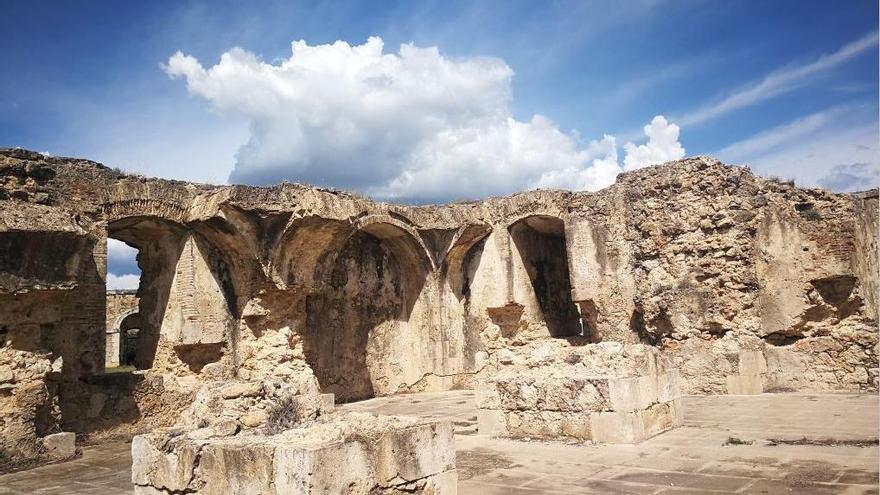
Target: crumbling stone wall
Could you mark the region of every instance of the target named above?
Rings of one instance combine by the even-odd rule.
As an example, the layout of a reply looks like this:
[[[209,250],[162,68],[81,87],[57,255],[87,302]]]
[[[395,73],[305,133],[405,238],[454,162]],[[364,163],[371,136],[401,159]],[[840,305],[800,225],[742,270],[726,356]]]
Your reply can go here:
[[[320,385],[347,401],[374,395],[474,386],[475,380],[494,374],[505,351],[547,339],[564,339],[573,345],[589,342],[643,343],[655,346],[680,369],[682,393],[740,393],[767,390],[875,390],[877,386],[877,194],[839,195],[756,177],[749,170],[698,157],[620,175],[616,185],[595,193],[536,191],[476,202],[416,207],[376,203],[355,195],[292,184],[271,187],[209,186],[126,175],[85,160],[49,157],[22,150],[1,150],[0,163],[0,239],[7,239],[0,254],[0,298],[27,290],[52,300],[33,318],[48,319],[43,350],[24,350],[26,360],[63,360],[58,383],[61,424],[93,406],[94,390],[79,385],[102,373],[104,363],[106,239],[108,234],[137,248],[142,277],[138,294],[142,320],[137,368],[162,377],[163,389],[188,397],[206,380],[317,377]],[[39,259],[40,244],[66,255],[56,280]],[[36,261],[18,259],[23,231],[37,243],[28,252]],[[21,326],[28,322],[3,303],[0,317]],[[142,409],[160,415],[173,409],[155,406]],[[23,398],[16,384],[9,405]]]
[[[876,274],[863,267],[858,275],[853,267],[867,266],[875,259],[876,233],[876,207],[856,197],[795,188],[792,184],[758,178],[744,169],[699,159],[683,161],[680,166],[652,168],[624,175],[606,196],[622,195],[622,200],[607,202],[606,198],[587,197],[581,208],[612,210],[602,223],[583,228],[588,219],[572,223],[578,244],[595,252],[590,265],[599,273],[580,280],[575,276],[575,298],[596,303],[600,330],[620,340],[651,342],[667,352],[681,369],[685,393],[737,393],[767,390],[876,390],[876,316],[866,299],[874,297]],[[599,293],[590,282],[604,289]],[[868,247],[856,248],[856,241]]]

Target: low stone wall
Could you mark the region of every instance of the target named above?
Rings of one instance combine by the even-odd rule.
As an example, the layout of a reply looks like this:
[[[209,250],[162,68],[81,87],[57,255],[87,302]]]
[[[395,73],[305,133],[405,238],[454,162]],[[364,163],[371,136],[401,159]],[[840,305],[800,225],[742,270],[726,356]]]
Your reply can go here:
[[[314,374],[303,372],[287,380],[237,381],[216,381],[204,384],[196,394],[195,400],[182,412],[174,426],[135,437],[132,444],[132,478],[136,494],[196,493],[201,494],[300,494],[313,493],[386,494],[419,493],[439,495],[455,493],[457,481],[452,425],[448,422],[424,421],[415,418],[380,416],[372,414],[335,412],[333,394],[320,394]]]
[[[680,398],[679,374],[653,347],[607,343],[568,347],[558,343],[548,343],[531,350],[528,354],[508,357],[496,374],[481,381],[478,387],[478,423],[480,433],[496,436],[556,438],[562,437],[611,443],[636,443],[681,425],[683,416]]]
[[[242,493],[277,494],[338,493],[361,494],[456,494],[457,478],[452,424],[448,422],[422,422],[412,418],[380,416],[362,413],[335,414],[320,417],[316,422],[274,435],[258,432],[228,436],[214,428],[208,427],[181,434],[172,430],[135,437],[132,446],[133,460],[132,477],[136,494],[196,493],[200,495]]]

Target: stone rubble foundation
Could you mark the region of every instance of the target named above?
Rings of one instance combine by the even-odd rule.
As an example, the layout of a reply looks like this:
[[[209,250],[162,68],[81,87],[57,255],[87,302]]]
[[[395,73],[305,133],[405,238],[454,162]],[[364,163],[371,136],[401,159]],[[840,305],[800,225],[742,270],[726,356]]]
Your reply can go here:
[[[447,421],[419,421],[414,418],[383,416],[361,413],[335,414],[313,423],[275,435],[253,433],[227,437],[216,437],[208,428],[184,433],[165,431],[135,437],[132,446],[133,463],[132,478],[137,495],[188,493],[203,495],[236,494],[414,494],[447,495],[456,493],[457,478],[452,424]]]
[[[481,434],[510,437],[569,438],[606,443],[637,443],[681,425],[683,420],[678,373],[655,348],[642,345],[623,345],[609,343],[567,347],[550,343],[535,348],[526,357],[508,358],[497,374],[482,381],[478,386],[478,426]]]

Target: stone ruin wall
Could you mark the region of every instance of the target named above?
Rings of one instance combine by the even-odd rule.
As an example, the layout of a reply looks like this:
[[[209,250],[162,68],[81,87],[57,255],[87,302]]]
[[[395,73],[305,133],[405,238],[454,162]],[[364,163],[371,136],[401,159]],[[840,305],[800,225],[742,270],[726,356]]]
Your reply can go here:
[[[139,299],[135,290],[107,290],[106,317],[105,368],[111,368],[120,366],[120,353],[122,349],[125,332],[133,321],[139,322],[138,314],[139,308]],[[132,328],[138,328],[135,324]]]
[[[0,346],[0,424],[12,434],[1,440],[4,451],[19,452],[49,432],[64,429],[96,435],[170,423],[201,382],[216,380],[294,379],[314,373],[322,390],[344,401],[397,393],[472,388],[478,379],[493,376],[503,355],[522,353],[545,339],[559,339],[569,345],[605,341],[653,344],[680,369],[682,393],[713,394],[792,390],[877,390],[877,192],[846,196],[761,178],[702,156],[620,175],[615,185],[595,193],[536,191],[476,202],[416,207],[381,204],[347,193],[287,184],[267,188],[201,185],[126,175],[85,160],[53,158],[21,150],[0,150]],[[140,372],[116,377],[104,375],[106,310],[104,281],[108,235],[136,247],[142,276],[138,297],[142,324],[135,363]]]

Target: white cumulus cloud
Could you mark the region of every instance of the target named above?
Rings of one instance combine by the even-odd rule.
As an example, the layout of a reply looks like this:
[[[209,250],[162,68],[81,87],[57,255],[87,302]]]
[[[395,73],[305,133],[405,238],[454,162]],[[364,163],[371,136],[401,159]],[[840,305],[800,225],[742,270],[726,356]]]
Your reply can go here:
[[[206,68],[194,57],[179,52],[170,57],[164,71],[173,78],[185,78],[189,92],[208,100],[217,111],[248,120],[250,128],[249,140],[239,148],[229,182],[259,184],[290,180],[357,190],[381,198],[422,201],[474,198],[507,193],[532,187],[562,187],[570,189],[596,189],[610,185],[623,169],[618,161],[617,144],[612,135],[587,143],[576,134],[562,131],[548,118],[537,114],[525,122],[513,118],[511,108],[513,70],[501,59],[486,57],[453,58],[442,55],[437,47],[422,48],[404,44],[397,53],[385,53],[382,39],[375,37],[356,47],[342,41],[312,47],[303,41],[293,42],[291,57],[274,64],[266,63],[253,54],[236,47],[222,55],[218,64]],[[682,157],[685,151],[678,142],[679,128],[659,115],[645,129],[649,142],[640,146],[627,144],[627,170]]]
[[[140,278],[140,271],[136,259],[138,250],[121,241],[112,238],[108,238],[107,243],[107,288],[112,290],[117,289],[137,289]]]
[[[678,141],[680,130],[678,125],[668,123],[665,117],[658,115],[649,124],[644,127],[645,134],[648,138],[648,143],[639,146],[629,143],[623,146],[627,155],[624,160],[624,170],[632,170],[655,164],[683,158],[686,151]]]
[[[108,237],[107,242],[108,263],[124,263],[134,261],[138,253],[138,250],[122,241]]]
[[[139,275],[132,274],[116,275],[112,273],[107,273],[106,286],[108,290],[134,290],[138,289],[140,279]]]

